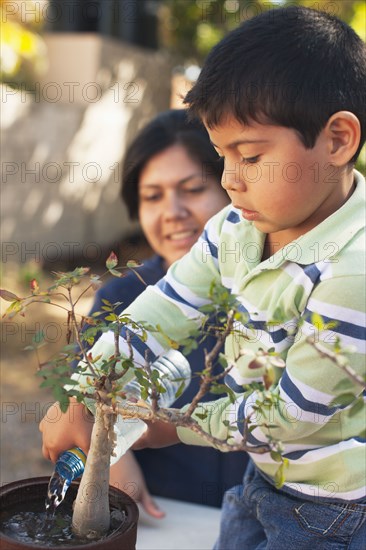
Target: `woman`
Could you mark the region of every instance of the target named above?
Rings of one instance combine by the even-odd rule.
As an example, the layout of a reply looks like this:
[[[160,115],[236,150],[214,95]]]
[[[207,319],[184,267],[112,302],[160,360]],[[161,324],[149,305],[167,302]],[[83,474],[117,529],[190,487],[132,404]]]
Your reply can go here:
[[[220,184],[223,165],[209,141],[206,131],[200,123],[186,120],[186,110],[171,110],[159,115],[142,130],[127,150],[122,177],[122,197],[127,206],[131,219],[138,218],[143,232],[155,254],[138,269],[139,274],[146,284],[153,284],[163,277],[171,264],[185,254],[196,241],[203,230],[206,221],[228,203],[228,198]],[[220,507],[223,493],[228,488],[241,482],[246,462],[244,453],[222,453],[210,448],[179,445],[156,450],[148,449],[126,454],[111,469],[111,484],[127,492],[141,503],[146,512],[157,518],[164,517],[164,512],[159,509],[150,494]],[[103,298],[113,303],[120,302],[119,312],[125,309],[144,289],[145,285],[132,272],[122,279],[114,278],[98,291],[92,312],[101,310]],[[198,390],[199,376],[193,377],[188,390],[176,402],[174,406],[180,407],[191,400]],[[193,372],[202,371],[204,358],[202,346],[187,357]],[[205,347],[210,349],[214,342],[205,341]]]

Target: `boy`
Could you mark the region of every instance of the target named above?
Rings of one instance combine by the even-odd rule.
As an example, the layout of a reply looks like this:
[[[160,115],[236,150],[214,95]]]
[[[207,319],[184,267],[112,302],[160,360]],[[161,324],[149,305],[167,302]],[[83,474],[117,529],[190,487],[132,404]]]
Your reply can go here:
[[[240,327],[248,339],[227,338],[226,353],[232,359],[241,346],[253,350],[274,348],[285,361],[285,368],[276,370],[276,390],[282,401],[260,419],[276,427],[266,428],[259,424],[251,433],[249,442],[255,447],[267,441],[267,434],[282,441],[289,465],[284,486],[279,490],[274,487],[274,474],[279,465],[267,454],[250,453],[254,464],[248,469],[243,485],[229,491],[225,500],[217,550],[298,548],[334,548],[361,549],[366,538],[366,505],[364,488],[365,456],[360,435],[364,427],[364,410],[350,416],[346,407],[330,404],[339,391],[334,388],[347,376],[327,357],[321,357],[307,338],[314,335],[330,349],[338,336],[343,346],[351,344],[356,351],[348,356],[352,369],[361,375],[364,361],[365,289],[365,179],[352,168],[365,139],[366,52],[364,44],[346,24],[324,13],[302,8],[273,9],[248,21],[225,37],[211,52],[197,82],[185,99],[192,112],[202,119],[219,154],[226,158],[222,183],[233,203],[209,221],[200,240],[184,258],[173,265],[166,277],[154,287],[150,287],[126,310],[134,319],[160,325],[169,336],[178,341],[186,337],[199,318],[197,308],[207,303],[208,287],[214,279],[236,294],[240,310],[247,313],[252,328]],[[221,438],[229,437],[228,427],[221,421],[234,414],[237,430],[230,434],[240,441],[243,431],[243,420],[253,409],[256,392],[244,400],[242,387],[263,372],[247,368],[252,357],[243,355],[225,381],[237,393],[236,412],[227,399],[217,401],[218,407],[202,424],[205,430]],[[44,423],[44,455],[54,460],[61,450],[76,445],[88,447],[88,432],[82,421],[69,427],[66,420],[58,427]],[[191,444],[205,444],[188,429],[170,427],[155,434],[153,426],[143,438],[145,444],[162,445],[181,441]],[[93,348],[93,354],[113,354],[113,335],[104,334]],[[320,333],[312,323],[313,313],[337,322],[334,329]],[[146,344],[155,356],[165,352],[163,341],[151,334]],[[350,392],[361,395],[362,387],[353,382]],[[139,347],[136,358],[145,352]]]

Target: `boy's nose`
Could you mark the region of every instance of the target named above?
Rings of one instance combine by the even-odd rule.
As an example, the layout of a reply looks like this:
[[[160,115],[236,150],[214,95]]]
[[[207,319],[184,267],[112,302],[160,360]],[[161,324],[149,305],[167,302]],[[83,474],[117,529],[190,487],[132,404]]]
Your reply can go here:
[[[241,176],[240,163],[236,163],[227,167],[226,164],[222,175],[221,184],[224,189],[228,191],[233,191],[237,190],[244,191],[246,190],[246,185]]]

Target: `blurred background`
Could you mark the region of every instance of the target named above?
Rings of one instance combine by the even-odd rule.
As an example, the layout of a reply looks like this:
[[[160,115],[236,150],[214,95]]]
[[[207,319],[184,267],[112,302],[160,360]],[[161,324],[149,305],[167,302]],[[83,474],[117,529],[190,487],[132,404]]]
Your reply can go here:
[[[119,198],[121,169],[125,149],[140,128],[156,114],[170,107],[181,107],[182,98],[196,80],[207,53],[227,32],[260,12],[286,5],[300,4],[334,14],[348,22],[365,41],[366,35],[366,2],[358,0],[271,0],[63,0],[11,1],[1,0],[1,64],[0,83],[1,105],[1,212],[0,217],[1,255],[1,287],[23,296],[29,293],[30,280],[36,278],[43,287],[49,284],[51,272],[85,265],[100,273],[111,249],[118,254],[122,262],[145,257],[148,251],[136,224],[129,221],[126,210]],[[51,468],[41,457],[38,423],[53,399],[45,390],[39,390],[35,373],[37,366],[36,355],[22,350],[42,331],[46,345],[40,351],[40,360],[46,360],[65,343],[65,319],[41,305],[24,318],[1,321],[1,483],[50,472]],[[88,292],[79,303],[80,312],[87,313],[94,297]],[[365,150],[357,166],[365,170]]]

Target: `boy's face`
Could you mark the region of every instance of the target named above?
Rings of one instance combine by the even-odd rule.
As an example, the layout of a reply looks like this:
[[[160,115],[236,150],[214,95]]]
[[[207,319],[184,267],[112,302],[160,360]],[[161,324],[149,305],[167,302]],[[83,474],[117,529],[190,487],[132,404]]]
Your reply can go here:
[[[315,145],[312,149],[306,149],[295,130],[284,127],[254,122],[249,125],[245,125],[228,115],[219,125],[211,129],[207,128],[211,140],[219,155],[225,157],[225,167],[222,179],[222,185],[227,191],[234,206],[241,210],[243,218],[251,222],[262,232],[275,235],[280,248],[317,225],[342,205],[351,189],[337,168],[330,164],[332,145],[324,130],[319,135]]]

